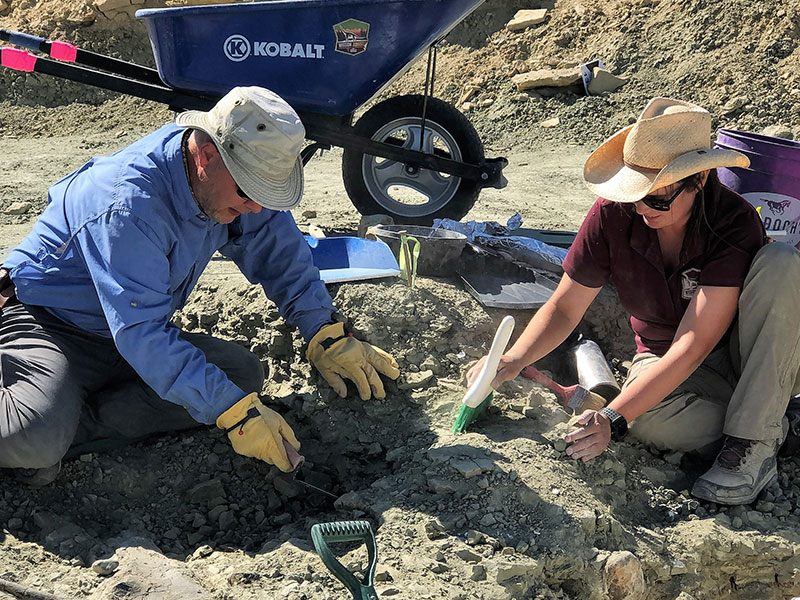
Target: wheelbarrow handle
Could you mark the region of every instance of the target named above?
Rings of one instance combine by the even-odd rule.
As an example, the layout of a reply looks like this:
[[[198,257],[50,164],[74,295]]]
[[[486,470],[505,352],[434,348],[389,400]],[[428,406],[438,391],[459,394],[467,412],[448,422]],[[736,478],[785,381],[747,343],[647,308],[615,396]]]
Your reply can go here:
[[[51,41],[41,37],[30,34],[4,29],[0,29],[0,40],[31,50],[46,53],[58,60],[66,62],[76,62],[77,57],[80,50],[75,46],[66,42],[55,41]]]
[[[0,40],[35,51],[50,52],[46,45],[49,41],[44,38],[30,34],[4,29],[0,29]]]
[[[57,60],[64,62],[74,63],[103,70],[120,76],[157,85],[163,85],[157,70],[82,49],[66,42],[50,40],[31,34],[4,29],[0,29],[0,40],[34,51],[45,53]]]
[[[22,50],[11,48],[0,48],[0,66],[23,72],[34,72],[38,58],[31,54]]]
[[[341,521],[337,522],[315,524],[311,527],[311,535],[314,546],[322,561],[334,575],[338,579],[346,586],[355,600],[378,600],[378,596],[374,588],[373,582],[377,563],[377,546],[374,534],[369,523],[365,521]],[[346,542],[363,541],[367,546],[369,565],[364,577],[360,580],[338,561],[328,546],[328,543]]]
[[[73,64],[57,61],[44,57],[38,57],[23,50],[11,48],[0,48],[0,65],[15,70],[27,72],[35,72],[62,78],[80,83],[92,85],[113,91],[132,95],[149,100],[166,104],[175,109],[209,110],[217,100],[210,97],[189,92],[174,90],[165,86],[127,78],[117,74],[109,73]]]

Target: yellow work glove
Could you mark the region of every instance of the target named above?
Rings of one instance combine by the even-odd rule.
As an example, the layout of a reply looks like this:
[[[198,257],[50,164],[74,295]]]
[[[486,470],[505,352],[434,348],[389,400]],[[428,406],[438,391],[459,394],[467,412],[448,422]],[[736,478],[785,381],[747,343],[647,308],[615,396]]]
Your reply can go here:
[[[281,415],[263,404],[256,393],[251,393],[219,416],[216,422],[217,427],[225,429],[235,451],[241,455],[260,459],[277,467],[286,473],[292,471],[293,467],[288,458],[283,442],[285,438],[294,449],[299,451],[300,445],[293,431]]]
[[[344,398],[347,393],[345,381],[341,378],[345,377],[356,383],[361,400],[367,400],[374,394],[376,398],[385,398],[384,386],[377,372],[395,380],[399,375],[398,364],[391,355],[379,348],[344,333],[343,323],[334,323],[323,326],[309,342],[307,357],[339,396]]]

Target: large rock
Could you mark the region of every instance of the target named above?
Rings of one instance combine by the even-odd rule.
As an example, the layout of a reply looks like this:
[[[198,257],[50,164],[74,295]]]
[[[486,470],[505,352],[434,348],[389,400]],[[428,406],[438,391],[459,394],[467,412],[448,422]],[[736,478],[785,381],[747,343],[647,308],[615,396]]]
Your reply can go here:
[[[369,231],[371,228],[379,225],[394,225],[394,219],[390,216],[383,214],[376,214],[374,215],[366,215],[362,216],[359,222],[357,230],[357,236],[363,238],[368,237]],[[373,233],[369,239],[377,239]]]
[[[745,96],[737,96],[730,99],[721,107],[720,111],[723,115],[727,115],[735,112],[745,107],[749,103],[749,99]]]
[[[5,210],[6,214],[13,215],[19,215],[28,213],[32,209],[32,205],[30,202],[26,202],[14,202]]]
[[[610,600],[641,600],[645,594],[645,583],[641,564],[634,554],[627,551],[619,551],[611,554],[607,560],[604,569],[604,577],[607,595]]]
[[[114,12],[126,9],[131,6],[130,0],[97,0],[94,4],[95,8],[107,17]]]
[[[543,570],[542,566],[534,559],[527,557],[521,557],[514,561],[484,561],[488,580],[500,584],[507,595],[500,595],[500,597],[517,598],[523,598],[530,589],[541,577]]]
[[[200,587],[181,567],[182,563],[165,557],[153,542],[142,537],[130,536],[111,541],[118,545],[113,558],[119,563],[118,569],[99,586],[89,598],[96,600],[106,600],[110,598],[125,598],[125,600],[172,600],[178,598],[185,600],[211,600],[212,596]]]
[[[593,75],[587,87],[588,93],[592,95],[599,95],[605,92],[613,92],[626,83],[627,79],[615,75],[607,70],[596,67],[593,70]]]
[[[566,87],[571,85],[578,81],[581,77],[579,69],[573,68],[563,68],[565,69],[537,70],[518,74],[512,77],[512,82],[516,86],[518,91],[523,91],[529,89],[544,87]]]
[[[541,23],[545,20],[547,9],[525,9],[517,11],[511,21],[506,24],[506,29],[510,31],[516,31],[521,30],[533,25]]]
[[[762,134],[767,136],[776,137],[787,139],[791,140],[794,139],[794,134],[792,130],[788,127],[779,124],[775,124],[767,127],[762,130]]]

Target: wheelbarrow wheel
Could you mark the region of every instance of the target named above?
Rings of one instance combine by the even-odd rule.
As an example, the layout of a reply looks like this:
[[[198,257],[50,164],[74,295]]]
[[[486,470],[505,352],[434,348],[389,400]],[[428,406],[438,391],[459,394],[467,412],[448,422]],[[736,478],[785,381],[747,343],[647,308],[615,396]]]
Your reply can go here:
[[[396,223],[422,225],[431,225],[435,218],[461,219],[474,205],[481,188],[478,182],[426,169],[412,168],[402,163],[373,156],[349,149],[344,149],[342,170],[345,188],[353,204],[362,215],[385,214],[392,216]],[[409,149],[419,150],[466,163],[477,164],[484,160],[482,143],[471,123],[456,109],[446,102],[433,98],[428,99],[425,124],[424,139],[420,144],[421,120],[424,97],[420,95],[409,95],[390,98],[372,107],[356,122],[354,129],[357,134],[377,141],[393,143]]]

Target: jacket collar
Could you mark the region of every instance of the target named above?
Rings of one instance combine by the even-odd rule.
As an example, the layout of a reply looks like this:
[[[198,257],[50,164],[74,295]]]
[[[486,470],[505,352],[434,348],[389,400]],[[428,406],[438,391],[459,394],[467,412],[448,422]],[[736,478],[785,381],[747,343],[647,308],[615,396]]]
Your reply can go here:
[[[184,142],[188,137],[191,131],[190,129],[181,130],[180,135],[175,135],[168,141],[165,149],[166,153],[169,172],[173,183],[173,203],[178,217],[185,221],[196,219],[216,223],[203,213],[194,196],[190,187],[186,161],[184,157]]]

